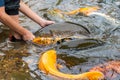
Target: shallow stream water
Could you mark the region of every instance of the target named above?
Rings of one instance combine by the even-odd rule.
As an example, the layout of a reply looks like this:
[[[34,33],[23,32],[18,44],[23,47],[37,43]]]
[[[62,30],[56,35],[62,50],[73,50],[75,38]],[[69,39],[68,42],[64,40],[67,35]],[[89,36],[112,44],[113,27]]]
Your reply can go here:
[[[74,43],[74,42],[68,45],[66,45],[67,43],[62,44],[59,48],[56,49],[58,53],[58,58],[57,62],[63,66],[63,68],[58,70],[62,71],[60,72],[68,73],[77,74],[86,72],[93,67],[99,65],[99,64],[103,64],[110,61],[120,60],[120,0],[24,0],[25,3],[29,5],[30,8],[34,11],[40,16],[46,19],[52,20],[58,23],[69,21],[70,22],[82,25],[90,31],[90,33],[89,37],[93,39],[94,38],[95,40],[93,40],[92,39],[90,44],[94,44],[98,43],[96,40],[100,41],[98,40],[105,42],[106,44],[98,46],[96,46],[93,48],[86,48],[86,47],[90,46],[86,44],[89,40],[87,41],[83,44],[78,43],[79,41]],[[0,80],[53,80],[53,78],[45,74],[38,69],[37,63],[42,52],[46,50],[46,48],[42,47],[44,48],[36,47],[35,45],[27,43],[23,41],[19,42],[9,42],[8,38],[9,36],[9,29],[5,26],[2,24],[0,24]],[[89,16],[85,16],[78,13],[78,14],[73,15],[69,16],[65,15],[62,18],[58,13],[54,14],[49,13],[54,9],[59,9],[67,12],[81,7],[85,7],[87,6],[100,6],[100,9],[95,13]],[[20,14],[20,21],[21,25],[28,29],[32,32],[34,33],[40,29],[41,28],[40,26],[29,19],[21,13]],[[120,78],[120,73],[116,73],[116,77],[112,78],[112,80],[119,80]],[[110,77],[106,77],[106,80],[111,80]],[[79,46],[74,45],[71,44],[81,44]],[[62,26],[60,30],[64,29]],[[38,35],[37,32],[36,35]]]

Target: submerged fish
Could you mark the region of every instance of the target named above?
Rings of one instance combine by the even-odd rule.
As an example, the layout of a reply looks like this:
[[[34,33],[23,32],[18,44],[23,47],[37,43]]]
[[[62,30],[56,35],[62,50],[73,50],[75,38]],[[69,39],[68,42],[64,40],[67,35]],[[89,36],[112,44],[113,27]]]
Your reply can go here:
[[[53,37],[36,37],[32,42],[39,45],[48,45],[53,44],[59,40],[61,39],[59,38],[54,39]]]
[[[55,15],[57,14],[58,15],[62,18],[64,18],[64,15],[74,15],[80,13],[82,13],[84,15],[89,16],[89,14],[98,10],[99,9],[101,9],[97,6],[92,6],[88,7],[82,7],[68,12],[65,12],[59,9],[55,9],[48,11],[50,14]]]
[[[81,74],[75,74],[77,75],[73,74],[68,74],[60,72],[59,71],[56,66],[57,64],[56,60],[57,56],[56,55],[56,51],[54,50],[49,50],[45,52],[44,52],[40,58],[39,63],[38,61],[38,66],[40,70],[44,71],[46,74],[50,74],[56,77],[65,79],[78,80],[100,80],[104,78],[104,76],[101,72],[97,71],[86,72]]]
[[[57,16],[63,19],[64,19],[64,15],[61,13],[63,13],[62,10],[58,9],[52,9],[54,10],[50,10],[49,9],[48,14],[54,15],[52,16]]]
[[[73,10],[69,12],[63,12],[68,15],[73,15],[79,13],[81,13],[87,16],[91,13],[96,11],[101,8],[97,7],[99,6],[94,6],[90,7],[85,7],[74,10]]]
[[[102,72],[105,76],[105,77],[111,79],[109,80],[114,80],[112,79],[118,76],[119,73],[120,75],[120,61],[109,61],[109,62],[102,64],[100,64],[90,69],[90,71],[98,71]]]
[[[75,39],[75,37],[70,37],[64,38],[60,38],[46,37],[36,37],[35,40],[34,38],[32,42],[38,45],[48,45],[58,43],[64,42]],[[79,38],[79,37],[78,36],[78,38]]]
[[[75,39],[80,39],[87,38],[87,36],[85,35],[80,35],[82,34],[78,31],[79,32],[75,31],[77,32],[65,31],[51,31],[51,33],[52,35],[47,36],[41,35],[43,36],[39,36],[35,38],[34,38],[32,42],[39,45],[47,45],[54,44],[58,42],[61,42]]]
[[[94,39],[90,38],[92,39],[88,38],[89,39],[85,38],[87,39],[78,39],[67,42],[62,43],[59,48],[59,49],[63,49],[64,51],[64,49],[68,50],[66,49],[71,50],[69,49],[76,50],[83,50],[96,47],[99,46],[101,46],[105,44],[106,43],[100,40]]]
[[[112,17],[109,15],[103,13],[97,12],[90,12],[92,13],[88,14],[88,16],[95,15],[105,18],[107,20],[115,26],[117,27],[120,26],[120,20],[118,19],[116,19]]]

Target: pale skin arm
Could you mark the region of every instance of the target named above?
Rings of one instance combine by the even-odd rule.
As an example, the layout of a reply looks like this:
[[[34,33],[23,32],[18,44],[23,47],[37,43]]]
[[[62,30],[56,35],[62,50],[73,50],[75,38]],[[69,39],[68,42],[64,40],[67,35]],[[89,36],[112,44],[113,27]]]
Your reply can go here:
[[[18,32],[18,37],[22,36],[23,40],[26,40],[24,41],[29,40],[33,40],[35,37],[31,32],[19,25],[19,23],[18,23],[7,14],[5,12],[5,8],[4,7],[0,7],[0,22],[4,23],[6,25],[17,34]],[[46,20],[41,18],[42,17],[40,17],[35,13],[26,5],[22,2],[20,4],[20,11],[30,18],[37,23],[42,27],[44,27],[51,24],[55,23],[56,22]],[[21,38],[16,38],[19,39]]]
[[[44,19],[39,16],[28,7],[25,3],[21,1],[20,4],[20,9],[19,10],[23,13],[30,18],[35,22],[39,24],[41,27],[44,27],[51,24],[56,23],[53,21],[49,21]]]
[[[9,28],[18,33],[21,35],[22,35],[23,39],[26,40],[32,40],[34,37],[34,35],[29,31],[21,26],[16,22],[8,15],[5,13],[5,8],[4,7],[0,7],[0,21],[9,27]]]

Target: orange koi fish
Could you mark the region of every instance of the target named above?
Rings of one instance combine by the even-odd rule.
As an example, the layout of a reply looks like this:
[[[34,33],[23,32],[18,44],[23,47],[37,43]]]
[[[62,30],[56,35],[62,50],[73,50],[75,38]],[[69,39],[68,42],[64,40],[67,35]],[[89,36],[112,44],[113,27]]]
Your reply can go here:
[[[104,78],[104,76],[101,72],[97,71],[87,72],[80,74],[75,75],[71,74],[66,74],[59,71],[56,66],[57,66],[56,62],[57,64],[56,60],[57,56],[56,58],[56,51],[54,50],[49,50],[45,52],[44,52],[40,58],[39,63],[38,61],[38,66],[40,70],[44,71],[45,73],[50,74],[56,77],[62,78],[63,79],[78,80],[100,80]]]
[[[69,35],[71,34],[71,36],[68,36],[68,33],[67,32],[64,32],[64,35],[62,35],[62,34],[58,33],[58,35],[61,35],[54,38],[53,36],[40,36],[33,39],[33,41],[32,42],[39,45],[50,45],[50,44],[55,44],[56,42],[62,42],[63,39],[64,41],[68,41],[72,39],[80,39],[80,38],[86,38],[88,36],[80,35],[80,36],[74,36],[73,34],[75,33],[72,34],[72,33],[69,33]],[[55,32],[56,35],[57,35],[57,33]],[[67,33],[67,34],[66,33]],[[73,36],[72,35],[73,35]]]
[[[97,6],[92,6],[94,7],[85,7],[74,10],[73,10],[69,12],[65,12],[65,14],[69,15],[73,15],[79,13],[81,13],[88,16],[89,14],[93,12],[99,10],[97,9],[101,9]]]
[[[78,13],[80,13],[86,16],[88,16],[92,13],[98,10],[99,9],[101,9],[97,6],[93,6],[91,7],[86,7],[80,8],[67,12],[61,11],[63,10],[57,9],[49,10],[48,13],[54,15],[58,15],[59,17],[64,19],[65,18],[64,15],[74,15]]]
[[[62,38],[57,37],[59,38],[57,38],[49,37],[36,37],[35,40],[34,38],[32,42],[39,45],[46,45],[55,44],[56,42],[61,40]],[[65,40],[66,40],[66,41],[70,39],[68,38],[64,38],[66,39],[63,38]]]
[[[55,42],[53,38],[51,37],[36,37],[35,40],[34,38],[32,42],[39,45],[47,45],[51,44]]]

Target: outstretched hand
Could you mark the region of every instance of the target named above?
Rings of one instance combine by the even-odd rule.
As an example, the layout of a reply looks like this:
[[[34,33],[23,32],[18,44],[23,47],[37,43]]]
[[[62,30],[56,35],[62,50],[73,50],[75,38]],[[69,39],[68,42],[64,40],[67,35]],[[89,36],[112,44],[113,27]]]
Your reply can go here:
[[[46,27],[46,26],[56,23],[54,21],[44,20],[44,18],[41,22],[40,26],[42,27]]]

